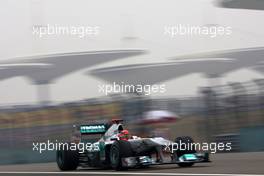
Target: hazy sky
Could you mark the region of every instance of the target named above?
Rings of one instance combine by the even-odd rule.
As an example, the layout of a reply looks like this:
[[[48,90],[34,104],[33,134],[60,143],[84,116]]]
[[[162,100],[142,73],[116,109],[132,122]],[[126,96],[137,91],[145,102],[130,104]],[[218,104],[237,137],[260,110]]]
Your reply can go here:
[[[225,9],[216,6],[216,1],[208,0],[184,0],[180,1],[170,0],[113,0],[109,1],[101,0],[70,0],[66,1],[58,0],[2,0],[0,3],[0,22],[1,36],[0,44],[1,48],[0,53],[0,61],[11,61],[15,57],[54,53],[81,51],[87,51],[131,48],[136,49],[144,49],[148,51],[148,54],[103,64],[76,72],[59,79],[56,83],[51,85],[51,92],[52,100],[57,101],[65,101],[78,100],[86,98],[98,96],[98,85],[101,81],[83,74],[86,71],[95,68],[127,64],[158,62],[168,61],[169,58],[179,55],[207,51],[240,48],[255,47],[264,45],[264,35],[263,31],[264,23],[264,12],[251,10]],[[30,102],[36,102],[36,89],[35,85],[31,85],[27,79],[22,77],[16,77],[0,82],[0,104],[8,104]],[[179,36],[172,38],[164,35],[164,26],[171,26],[179,24],[199,25],[200,26],[211,25],[230,26],[232,29],[232,35],[212,38],[208,36]],[[82,38],[74,36],[59,36],[53,35],[40,38],[32,34],[32,26],[44,26],[48,24],[52,25],[75,26],[99,26],[99,35]],[[166,95],[191,95],[195,94],[198,86],[208,85],[208,81],[199,74],[194,74],[166,82],[167,91]],[[261,78],[261,74],[247,70],[239,70],[223,78],[222,82],[235,81],[247,81],[254,78]],[[133,39],[125,40],[124,37],[133,37]]]

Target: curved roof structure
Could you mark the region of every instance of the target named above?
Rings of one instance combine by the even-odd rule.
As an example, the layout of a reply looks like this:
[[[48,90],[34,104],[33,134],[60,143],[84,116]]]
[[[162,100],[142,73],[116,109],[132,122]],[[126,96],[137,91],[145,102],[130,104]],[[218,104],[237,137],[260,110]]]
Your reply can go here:
[[[80,52],[58,54],[44,55],[28,57],[18,58],[11,62],[0,62],[0,76],[0,80],[6,79],[17,76],[23,76],[27,77],[37,84],[45,84],[53,81],[67,74],[102,63],[133,56],[134,56],[146,53],[142,50],[109,50],[107,51]]]
[[[153,84],[166,81],[172,79],[187,75],[193,73],[203,73],[207,75],[223,75],[241,68],[252,67],[264,61],[264,48],[250,48],[235,50],[229,50],[217,52],[202,53],[198,54],[181,56],[173,58],[174,62],[154,64],[131,65],[116,67],[111,67],[92,70],[89,74],[109,82],[113,82],[131,84]]]
[[[242,9],[261,10],[264,10],[264,1],[260,0],[249,0],[251,1],[247,0],[222,0],[218,2],[218,5],[221,7],[225,8]]]

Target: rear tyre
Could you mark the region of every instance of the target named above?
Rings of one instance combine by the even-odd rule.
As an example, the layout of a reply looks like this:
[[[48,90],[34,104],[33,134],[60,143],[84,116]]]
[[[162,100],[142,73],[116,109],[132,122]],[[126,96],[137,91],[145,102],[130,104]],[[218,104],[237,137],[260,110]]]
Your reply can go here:
[[[124,141],[120,140],[119,141],[115,141],[112,145],[110,149],[110,163],[112,168],[118,171],[128,169],[122,165],[122,158],[129,157],[133,156],[133,155],[130,143],[128,141]]]
[[[187,136],[181,136],[183,137],[178,137],[175,139],[175,143],[177,143],[179,148],[183,149],[183,148],[187,148],[184,150],[180,150],[178,149],[176,152],[177,158],[178,158],[185,154],[191,154],[196,153],[196,150],[194,148],[190,148],[191,144],[193,143],[193,139],[191,137]],[[190,167],[194,165],[194,163],[193,162],[190,162],[186,163],[179,163],[177,164],[181,167]],[[187,147],[188,146],[190,147]]]
[[[65,171],[76,170],[79,164],[79,154],[77,150],[73,151],[74,150],[58,150],[56,154],[56,161],[58,166],[60,170]]]

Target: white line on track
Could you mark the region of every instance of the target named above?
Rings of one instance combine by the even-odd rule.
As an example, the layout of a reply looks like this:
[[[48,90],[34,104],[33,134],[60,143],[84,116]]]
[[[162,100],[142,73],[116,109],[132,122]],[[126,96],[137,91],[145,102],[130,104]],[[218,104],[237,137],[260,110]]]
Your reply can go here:
[[[84,174],[91,175],[150,175],[157,176],[155,175],[164,176],[176,176],[181,175],[188,176],[259,176],[263,174],[209,174],[191,173],[158,173],[140,172],[0,172],[0,174],[50,174],[67,175],[71,175],[69,174],[76,175],[86,175]]]

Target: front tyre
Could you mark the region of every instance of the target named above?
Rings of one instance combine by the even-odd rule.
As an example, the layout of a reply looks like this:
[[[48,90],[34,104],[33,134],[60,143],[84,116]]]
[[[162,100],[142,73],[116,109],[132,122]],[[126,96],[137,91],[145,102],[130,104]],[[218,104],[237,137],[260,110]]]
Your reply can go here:
[[[194,165],[194,163],[178,163],[178,166],[183,167],[190,167]]]
[[[177,158],[178,158],[185,154],[191,154],[196,153],[196,150],[191,148],[186,147],[188,146],[192,146],[193,140],[191,137],[187,136],[181,136],[183,137],[178,137],[175,139],[175,143],[177,143],[180,148],[183,146],[185,146],[186,149],[184,150],[179,150],[179,148],[176,152]],[[190,167],[194,165],[194,163],[192,162],[185,163],[183,162],[184,163],[179,163],[177,164],[181,167]]]
[[[128,141],[124,141],[120,140],[119,141],[115,141],[112,145],[110,149],[110,163],[112,168],[118,171],[121,170],[125,170],[126,168],[127,167],[123,167],[122,162],[122,158],[129,157],[131,157],[133,155],[130,143]]]

